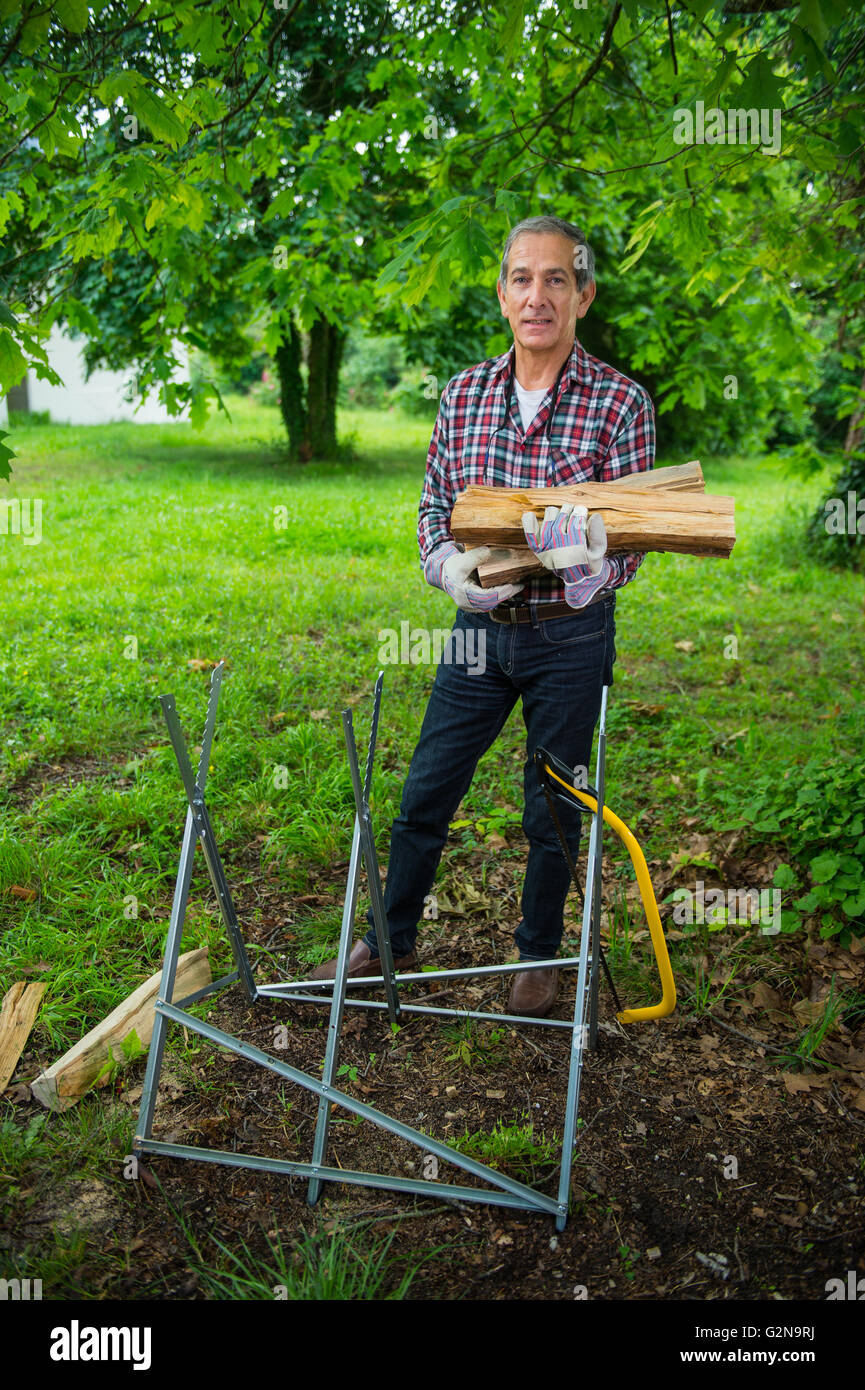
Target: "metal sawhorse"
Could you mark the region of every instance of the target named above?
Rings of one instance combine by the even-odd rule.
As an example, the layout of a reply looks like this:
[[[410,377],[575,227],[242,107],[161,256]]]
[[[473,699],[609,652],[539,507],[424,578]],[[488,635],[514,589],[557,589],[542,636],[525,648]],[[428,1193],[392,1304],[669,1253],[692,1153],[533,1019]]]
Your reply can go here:
[[[557,799],[592,815],[579,956],[554,961],[556,967],[578,969],[573,1021],[519,1016],[401,1001],[400,985],[511,973],[549,967],[553,962],[528,962],[395,975],[385,915],[369,802],[383,680],[381,672],[376,683],[365,770],[362,781],[350,710],[342,715],[356,811],[335,978],[332,982],[288,981],[256,985],[205,801],[205,788],[223,673],[223,662],[212,672],[206,721],[196,777],[192,770],[172,695],[159,697],[189,802],[133,1153],[160,1154],[307,1178],[310,1205],[319,1198],[324,1182],[337,1182],[547,1213],[561,1232],[566,1224],[583,1057],[596,1046],[600,961],[609,976],[600,941],[603,825],[607,821],[627,845],[638,878],[663,986],[661,1003],[643,1009],[619,1011],[623,1024],[668,1014],[676,1004],[672,972],[645,860],[634,837],[604,803],[607,691],[604,686],[600,714],[595,787],[577,788],[569,770],[541,749],[535,763],[578,891],[577,872],[556,814]],[[479,1019],[571,1031],[570,1059],[560,1172],[556,1199],[511,1178],[350,1095],[334,1085],[345,1006],[386,1011],[392,1024],[412,1014]],[[318,1096],[318,1112],[310,1162],[299,1162],[159,1141],[151,1134],[168,1024],[176,1023]],[[316,1078],[190,1014],[189,1006],[235,983],[240,985],[250,1003],[270,998],[329,1005],[330,1013],[322,1077]],[[334,1103],[490,1185],[484,1188],[329,1166],[326,1161],[331,1111]],[[236,965],[231,973],[173,1004],[172,999],[196,845],[200,841]],[[366,868],[382,972],[381,976],[347,979],[362,861]],[[384,987],[384,1001],[357,997],[358,988]]]

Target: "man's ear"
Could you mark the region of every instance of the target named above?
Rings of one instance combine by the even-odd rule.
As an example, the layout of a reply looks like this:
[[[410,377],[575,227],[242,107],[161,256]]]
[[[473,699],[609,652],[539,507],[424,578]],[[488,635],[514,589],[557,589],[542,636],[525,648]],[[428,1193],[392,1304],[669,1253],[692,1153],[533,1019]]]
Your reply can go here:
[[[501,282],[498,278],[496,282],[496,287],[502,316],[507,317],[507,313],[505,305],[505,299],[502,290]]]
[[[594,299],[596,291],[596,283],[592,281],[582,289],[580,294],[576,316],[578,320],[584,317]]]

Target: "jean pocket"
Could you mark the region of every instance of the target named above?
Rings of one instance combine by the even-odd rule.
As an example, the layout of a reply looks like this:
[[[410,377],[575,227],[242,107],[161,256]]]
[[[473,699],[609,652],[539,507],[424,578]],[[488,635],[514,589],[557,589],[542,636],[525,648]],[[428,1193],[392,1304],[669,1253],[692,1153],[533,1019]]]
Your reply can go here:
[[[584,615],[565,616],[542,621],[538,626],[542,639],[546,645],[553,647],[573,646],[579,644],[600,644],[604,642],[606,634],[605,605],[597,603]]]

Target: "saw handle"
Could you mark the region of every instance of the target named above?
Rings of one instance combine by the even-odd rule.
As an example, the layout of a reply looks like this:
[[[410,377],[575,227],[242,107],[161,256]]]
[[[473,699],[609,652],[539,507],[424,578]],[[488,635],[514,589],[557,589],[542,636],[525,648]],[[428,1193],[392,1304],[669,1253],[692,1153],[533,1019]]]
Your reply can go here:
[[[603,819],[614,831],[627,848],[636,876],[647,920],[662,987],[662,997],[659,1003],[641,1008],[624,1010],[617,1015],[619,1022],[625,1024],[650,1020],[667,1016],[674,1010],[676,1003],[676,989],[665,938],[645,857],[637,840],[625,823],[604,804]],[[597,799],[588,793],[569,784],[547,764],[544,771],[593,812],[597,813]]]

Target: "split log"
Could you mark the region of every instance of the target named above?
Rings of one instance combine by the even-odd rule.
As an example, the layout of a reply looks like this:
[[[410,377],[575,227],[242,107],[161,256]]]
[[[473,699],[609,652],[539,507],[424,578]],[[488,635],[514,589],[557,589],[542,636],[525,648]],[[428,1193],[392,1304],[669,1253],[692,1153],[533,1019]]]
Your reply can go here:
[[[150,1046],[155,1019],[155,1004],[162,978],[161,968],[141,985],[109,1015],[31,1084],[33,1097],[52,1110],[66,1110],[92,1087],[106,1085],[116,1067],[124,1065]],[[207,947],[183,954],[178,960],[172,1003],[212,983]]]
[[[696,475],[681,475],[693,465],[683,465],[673,488],[657,486],[668,470],[636,475],[606,483],[588,483],[524,490],[471,486],[458,496],[451,518],[451,532],[468,548],[487,544],[498,553],[478,570],[483,587],[520,580],[528,574],[547,573],[525,545],[521,519],[524,511],[531,509],[541,518],[546,507],[568,501],[579,502],[603,516],[610,553],[658,551],[727,558],[735,544],[734,505],[733,498],[696,493],[704,485],[698,463]],[[639,477],[640,487],[632,486]],[[643,486],[651,477],[652,485]]]
[[[542,519],[546,507],[568,501],[585,504],[590,513],[600,513],[604,520],[610,553],[634,551],[670,551],[687,554],[728,557],[735,541],[732,497],[614,487],[605,484],[591,483],[522,490],[471,486],[457,498],[450,522],[453,536],[467,546],[515,546],[524,538],[521,517],[525,511],[532,510]]]
[[[33,1026],[46,985],[42,983],[15,982],[5,994],[0,1012],[0,1094],[5,1090],[14,1072]]]

